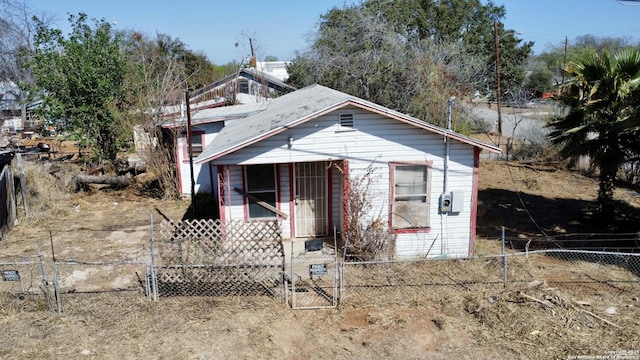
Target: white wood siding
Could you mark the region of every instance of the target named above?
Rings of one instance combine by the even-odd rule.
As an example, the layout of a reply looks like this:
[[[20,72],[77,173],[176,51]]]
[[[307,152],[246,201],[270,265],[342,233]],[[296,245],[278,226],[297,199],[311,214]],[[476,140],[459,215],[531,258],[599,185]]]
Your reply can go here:
[[[350,177],[360,177],[371,163],[374,169],[374,185],[372,191],[376,202],[372,208],[386,220],[388,215],[390,162],[433,162],[430,189],[431,198],[430,209],[430,233],[397,233],[396,250],[397,256],[425,255],[430,247],[429,256],[468,256],[470,234],[474,152],[474,147],[454,140],[450,141],[447,191],[460,190],[464,192],[464,210],[458,214],[440,215],[439,210],[439,198],[444,189],[444,166],[445,144],[442,136],[355,107],[326,115],[259,142],[215,161],[216,164],[253,164],[335,160],[348,159]],[[354,113],[354,129],[341,129],[338,124],[338,114],[350,111]],[[341,204],[333,200],[333,222],[337,225],[342,223]],[[332,182],[334,199],[342,192],[338,175],[334,175]],[[229,212],[235,219],[244,214],[237,206],[243,203],[236,201]],[[281,170],[281,185],[287,184],[289,180]],[[290,194],[288,189],[281,192],[281,202],[285,202],[284,196]],[[292,146],[288,146],[289,136],[293,137]],[[290,224],[286,222],[283,227],[287,228]]]
[[[180,132],[178,135],[176,152],[177,160],[180,190],[182,194],[191,194],[191,173],[187,149],[186,137]],[[209,164],[205,164],[199,165],[194,162],[193,167],[195,183],[195,193],[217,193],[217,187],[211,182],[217,180],[217,173],[216,166],[209,170]],[[206,149],[207,144],[213,140],[223,126],[222,121],[217,123],[205,124],[194,127],[193,131],[204,130],[203,139],[203,150]]]

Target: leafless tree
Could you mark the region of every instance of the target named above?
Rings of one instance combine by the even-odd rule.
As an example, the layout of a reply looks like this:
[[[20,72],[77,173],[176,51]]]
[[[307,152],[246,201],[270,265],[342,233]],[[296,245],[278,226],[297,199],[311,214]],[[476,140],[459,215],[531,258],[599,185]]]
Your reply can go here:
[[[25,62],[33,52],[32,38],[35,32],[36,24],[33,19],[35,15],[44,25],[52,22],[52,16],[44,12],[37,12],[29,8],[25,1],[13,0],[0,0],[0,82],[5,82],[12,98],[21,106],[21,116],[24,124],[26,120],[26,108],[29,97],[29,88],[34,84],[34,80],[29,69],[25,66]]]
[[[170,119],[180,118],[181,106],[187,86],[187,80],[184,75],[184,63],[169,53],[160,50],[158,42],[132,30],[128,35],[130,40],[128,54],[130,68],[128,81],[130,98],[130,108],[122,115],[120,128],[124,131],[133,131],[134,125],[142,129],[150,141],[138,151],[146,163],[148,171],[154,174],[158,178],[161,196],[172,197],[178,195],[176,167],[174,151],[178,135],[183,131],[183,127],[168,127],[164,128],[160,125]],[[157,35],[158,39],[163,35]]]
[[[315,38],[311,39],[312,46],[299,54],[290,68],[291,81],[300,86],[319,83],[440,125],[446,124],[446,100],[451,96],[460,96],[478,88],[489,75],[485,59],[465,51],[462,43],[440,43],[430,39],[410,39],[393,30],[383,14],[370,9],[350,8],[343,12],[329,13],[324,19],[326,26],[321,24]]]

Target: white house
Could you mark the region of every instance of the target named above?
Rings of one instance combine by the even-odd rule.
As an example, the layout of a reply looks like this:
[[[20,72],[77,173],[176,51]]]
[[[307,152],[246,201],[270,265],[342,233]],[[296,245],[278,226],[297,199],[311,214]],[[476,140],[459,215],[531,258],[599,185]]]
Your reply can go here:
[[[246,94],[251,95],[258,101],[265,98],[272,98],[295,90],[295,87],[289,85],[284,82],[283,78],[289,78],[284,68],[285,74],[282,74],[282,69],[274,68],[266,68],[269,72],[250,67],[248,68],[241,68],[233,74],[228,75],[217,81],[190,94],[192,102],[200,102],[212,100],[216,100],[220,102],[229,102],[238,101],[237,94]]]
[[[203,182],[217,184],[219,213],[223,221],[238,220],[250,221],[280,218],[283,238],[295,242],[331,236],[335,229],[342,234],[347,214],[346,203],[350,180],[364,178],[368,170],[374,180],[370,189],[374,199],[371,214],[384,220],[387,231],[395,237],[395,256],[467,256],[473,254],[477,209],[479,154],[482,149],[499,153],[498,148],[356,97],[318,85],[313,85],[274,99],[262,110],[226,124],[207,144],[195,161],[198,165],[215,169],[216,176]]]
[[[268,103],[275,96],[293,91],[296,89],[268,73],[252,68],[244,68],[210,85],[190,94],[191,142],[191,157],[196,158],[217,135],[220,130],[231,121],[238,120],[265,109]],[[187,117],[185,111],[186,107],[183,105],[164,108],[166,120],[160,126],[165,129],[174,131],[177,139],[174,151],[178,174],[179,187],[181,194],[190,194],[193,176],[195,193],[217,193],[217,188],[212,184],[212,179],[216,179],[216,169],[209,164],[204,167],[200,164],[191,164],[188,148]],[[227,104],[230,97],[234,100],[234,104]]]
[[[178,188],[182,194],[191,194],[192,176],[195,193],[217,193],[217,187],[213,185],[217,175],[216,168],[208,164],[191,163],[188,144],[187,121],[186,115],[166,122],[160,126],[175,132],[176,140],[176,146],[174,150],[178,175]],[[191,115],[191,157],[194,159],[202,153],[226,124],[231,121],[245,118],[253,114],[263,111],[267,105],[267,101],[252,103],[244,105],[224,106],[196,110]]]
[[[270,61],[266,62],[256,62],[256,69],[264,72],[282,81],[286,81],[289,77],[287,67],[291,62],[289,61]]]

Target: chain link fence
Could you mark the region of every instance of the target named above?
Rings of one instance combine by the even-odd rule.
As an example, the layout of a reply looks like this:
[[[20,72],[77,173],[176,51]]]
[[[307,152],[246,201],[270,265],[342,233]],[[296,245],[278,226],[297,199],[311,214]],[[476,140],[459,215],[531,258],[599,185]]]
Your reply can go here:
[[[553,249],[513,253],[464,259],[454,259],[371,262],[343,262],[340,304],[358,306],[374,298],[379,302],[396,303],[422,303],[442,300],[450,292],[481,292],[497,294],[515,290],[539,288],[561,290],[565,295],[577,298],[588,298],[603,302],[624,299],[630,304],[637,303],[640,292],[640,253],[632,253]]]
[[[382,261],[376,262],[370,261],[344,262],[341,275],[340,294],[341,304],[359,306],[367,303],[372,299],[376,299],[377,303],[402,304],[420,303],[434,296],[443,296],[446,292],[454,290],[500,290],[503,286],[501,263],[501,257],[485,257],[466,259],[415,259],[399,261]]]
[[[22,257],[11,259],[5,259],[0,262],[0,309],[7,311],[9,310],[18,311],[38,311],[46,309],[53,311],[54,303],[51,292],[51,280],[48,276],[46,271],[44,262],[41,256],[20,256]]]
[[[290,258],[285,267],[285,276],[287,285],[287,298],[288,302],[293,309],[308,309],[331,308],[337,306],[338,300],[339,267],[337,255],[333,248],[323,248],[319,250],[307,252],[296,252],[294,248],[294,243],[291,243]]]
[[[501,237],[495,240],[499,241],[503,240],[505,248],[517,251],[543,250],[550,249],[564,249],[592,251],[637,252],[640,248],[640,233],[620,233],[616,234],[608,233],[577,233],[531,238],[507,236],[503,233]]]
[[[148,263],[142,262],[116,261],[112,262],[53,262],[57,312],[74,310],[73,306],[78,300],[72,298],[91,297],[98,294],[116,294],[120,296],[127,294],[150,297],[151,293],[150,274],[150,267]]]
[[[528,290],[536,291],[536,299],[544,303],[555,295],[541,290],[557,289],[570,298],[589,297],[591,302],[637,301],[640,290],[640,259],[639,234],[575,234],[537,239],[508,238],[493,239],[502,244],[502,253],[471,258],[412,259],[377,261],[358,261],[347,256],[348,250],[339,247],[335,240],[318,249],[294,249],[294,242],[282,241],[280,222],[226,223],[211,220],[165,221],[145,227],[149,242],[139,241],[141,250],[128,249],[124,261],[80,261],[73,250],[58,251],[63,261],[46,261],[40,256],[23,256],[0,260],[0,309],[67,311],[79,311],[91,304],[92,299],[106,299],[110,296],[160,301],[169,296],[267,297],[297,309],[331,308],[340,305],[361,306],[374,300],[391,305],[446,301],[448,294],[471,292],[499,294],[515,290],[529,296]]]

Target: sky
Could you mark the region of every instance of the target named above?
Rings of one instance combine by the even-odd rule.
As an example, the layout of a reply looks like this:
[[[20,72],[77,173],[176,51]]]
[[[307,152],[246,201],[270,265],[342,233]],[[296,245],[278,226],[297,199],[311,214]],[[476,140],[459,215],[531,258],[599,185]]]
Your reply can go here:
[[[89,18],[103,19],[114,24],[117,29],[134,30],[150,36],[160,33],[179,39],[192,51],[203,52],[214,63],[220,65],[233,61],[239,62],[250,54],[248,38],[253,38],[257,57],[274,56],[281,60],[292,60],[297,52],[307,47],[309,35],[313,33],[320,16],[332,8],[352,4],[360,1],[334,0],[245,0],[237,3],[233,1],[192,0],[181,4],[174,0],[25,0],[34,11],[46,11],[54,16],[53,26],[69,33],[68,14],[86,13]],[[534,41],[534,54],[541,54],[549,46],[562,46],[566,36],[570,42],[578,36],[589,34],[600,37],[629,37],[634,41],[640,40],[640,2],[636,5],[626,6],[615,0],[493,0],[494,4],[506,6],[506,16],[502,21],[506,28],[523,33],[516,37],[526,41]]]

